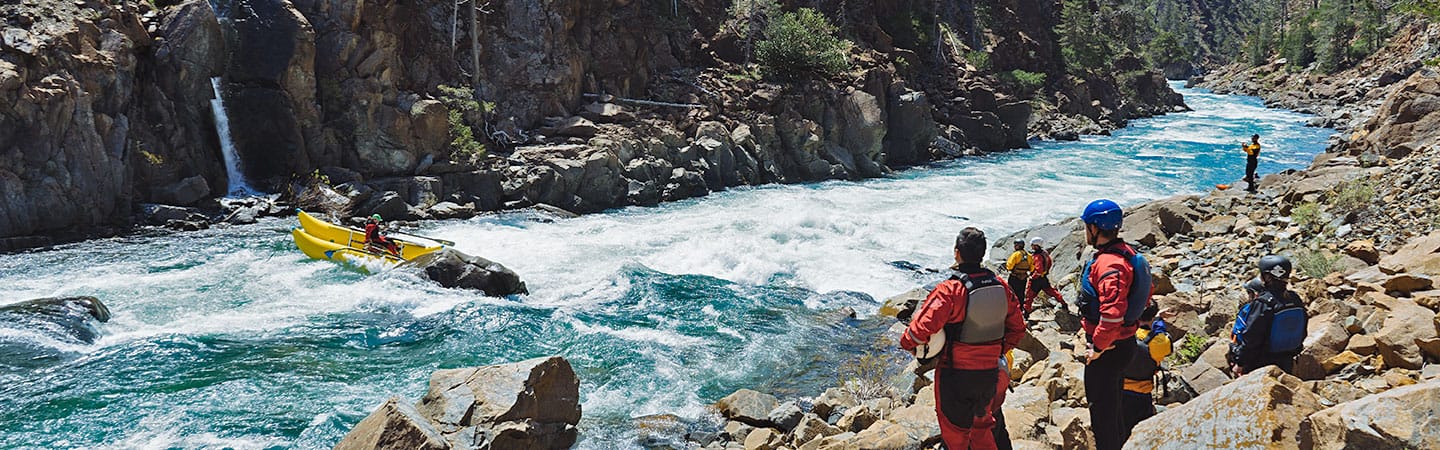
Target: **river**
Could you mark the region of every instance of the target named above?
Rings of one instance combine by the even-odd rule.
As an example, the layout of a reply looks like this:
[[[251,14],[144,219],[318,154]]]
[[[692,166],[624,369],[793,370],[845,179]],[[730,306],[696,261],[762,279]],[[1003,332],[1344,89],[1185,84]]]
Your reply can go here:
[[[255,225],[173,234],[149,234],[98,240],[0,258],[0,303],[58,295],[95,295],[108,304],[113,315],[95,344],[71,342],[13,324],[0,323],[0,346],[24,346],[36,357],[0,362],[0,448],[328,448],[390,395],[418,400],[433,369],[507,362],[557,353],[570,359],[582,381],[581,448],[635,448],[630,418],[663,412],[696,419],[715,400],[741,387],[797,395],[814,395],[837,380],[837,365],[874,344],[887,323],[867,319],[884,299],[925,281],[897,261],[928,267],[946,266],[954,236],[964,226],[977,226],[994,239],[1023,228],[1073,216],[1092,198],[1108,197],[1127,205],[1175,194],[1201,192],[1244,175],[1240,141],[1262,134],[1261,173],[1305,167],[1334,131],[1303,126],[1308,116],[1265,108],[1257,98],[1215,95],[1176,87],[1195,111],[1133,121],[1129,128],[1072,142],[1038,142],[1030,149],[930,165],[871,180],[737,189],[651,208],[627,208],[561,221],[519,212],[425,224],[423,233],[458,241],[460,250],[504,263],[525,278],[532,295],[501,299],[440,288],[409,273],[392,272],[366,277],[324,261],[305,260],[289,239],[294,219],[267,219]],[[848,305],[861,313],[860,320],[837,320],[826,313]]]

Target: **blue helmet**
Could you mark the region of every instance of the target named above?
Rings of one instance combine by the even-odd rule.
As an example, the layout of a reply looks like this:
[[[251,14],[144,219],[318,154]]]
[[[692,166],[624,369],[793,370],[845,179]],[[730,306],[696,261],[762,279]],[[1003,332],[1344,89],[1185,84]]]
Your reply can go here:
[[[1114,202],[1107,199],[1100,199],[1092,202],[1086,207],[1081,217],[1082,221],[1087,224],[1094,225],[1103,230],[1116,230],[1120,228],[1123,220],[1123,210]]]

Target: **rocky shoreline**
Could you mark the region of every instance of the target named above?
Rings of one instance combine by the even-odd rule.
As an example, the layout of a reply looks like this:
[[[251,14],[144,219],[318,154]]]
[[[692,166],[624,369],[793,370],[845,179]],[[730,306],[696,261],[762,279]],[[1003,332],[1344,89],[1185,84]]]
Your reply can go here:
[[[857,31],[848,73],[831,79],[782,83],[760,80],[747,67],[722,0],[684,2],[670,26],[637,29],[621,26],[623,20],[656,20],[655,11],[633,2],[512,2],[466,21],[451,2],[367,6],[326,0],[220,1],[69,2],[52,10],[30,1],[0,7],[7,20],[0,52],[0,140],[8,146],[0,160],[0,189],[20,194],[0,199],[0,253],[128,232],[137,223],[191,230],[221,221],[244,223],[256,216],[288,213],[296,196],[321,183],[345,197],[343,215],[377,213],[396,219],[460,218],[487,212],[545,205],[578,214],[694,197],[736,186],[876,177],[911,165],[1026,146],[1030,138],[1073,138],[1122,127],[1127,120],[1184,109],[1163,78],[1133,56],[1116,58],[1117,73],[1067,76],[1051,29],[1061,18],[1054,8],[1026,2],[994,10],[997,19],[992,34],[1031,36],[997,41],[985,69],[969,62],[965,45],[940,53],[902,48],[875,18],[874,5],[853,5],[825,13],[850,21]],[[210,100],[222,94],[239,162],[253,184],[284,196],[286,203],[218,200],[229,188]],[[459,111],[488,153],[453,153],[450,113]],[[1048,75],[1043,86],[1021,89],[996,76],[1001,69]],[[459,98],[449,86],[475,85],[475,98]],[[513,29],[548,29],[551,33],[516,33]],[[63,145],[50,137],[71,136]]]
[[[1422,64],[1438,52],[1424,43],[1435,29],[1412,26],[1389,46],[1354,69],[1329,78],[1283,72],[1283,62],[1246,70],[1226,70],[1196,83],[1203,87],[1266,97],[1267,104],[1322,114],[1321,124],[1352,132],[1315,159],[1310,169],[1265,175],[1257,195],[1237,189],[1157,200],[1128,209],[1123,238],[1143,247],[1158,277],[1155,301],[1173,313],[1172,331],[1177,353],[1156,393],[1162,413],[1141,423],[1126,448],[1190,448],[1201,445],[1342,448],[1360,444],[1390,448],[1421,448],[1440,439],[1433,429],[1410,426],[1440,412],[1440,287],[1440,195],[1433,188],[1440,184],[1440,112],[1427,106],[1440,101],[1440,75]],[[783,400],[744,389],[715,403],[724,431],[691,439],[691,445],[719,449],[779,449],[928,448],[939,442],[929,372],[913,364],[895,372],[906,358],[887,338],[898,334],[905,324],[899,321],[878,345],[880,355],[846,355],[851,361],[890,361],[892,371],[877,379],[893,389],[859,395],[854,383],[832,387],[817,397]],[[1016,351],[1011,389],[1004,406],[1007,429],[1017,449],[1094,448],[1081,380],[1083,339],[1073,305],[1045,305],[1032,318],[1029,335]],[[1293,375],[1264,369],[1233,380],[1224,371],[1228,331],[1244,295],[1239,287],[1253,275],[1253,262],[1268,252],[1290,255],[1299,269],[1291,286],[1305,298],[1311,319],[1306,348],[1298,358]],[[1071,299],[1083,245],[1077,220],[1068,220],[997,239],[990,255],[1005,255],[1013,238],[1041,236],[1054,243],[1056,285]],[[890,317],[927,294],[920,289],[889,299],[879,313]],[[1341,96],[1326,95],[1339,85],[1352,88]],[[1287,80],[1263,85],[1251,80]]]

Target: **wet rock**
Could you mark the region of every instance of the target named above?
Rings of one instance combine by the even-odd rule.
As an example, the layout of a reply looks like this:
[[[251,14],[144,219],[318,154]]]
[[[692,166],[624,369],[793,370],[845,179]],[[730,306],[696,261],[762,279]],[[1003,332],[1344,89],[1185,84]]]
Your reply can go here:
[[[789,432],[799,425],[804,417],[804,413],[795,402],[786,402],[781,404],[767,414],[767,421],[775,426],[782,431]]]
[[[413,407],[403,403],[397,398],[391,398],[359,423],[335,446],[333,450],[383,450],[390,449],[445,450],[451,448],[439,431]]]
[[[884,316],[893,317],[908,323],[913,312],[929,293],[929,289],[918,288],[887,299],[880,309],[880,314]]]
[[[431,217],[437,219],[443,219],[464,218],[474,216],[475,210],[473,204],[461,205],[446,201],[438,203],[427,209]]]
[[[569,363],[562,357],[544,357],[509,364],[470,368],[437,370],[432,374],[428,392],[416,406],[417,411],[434,422],[437,428],[455,448],[531,449],[552,449],[569,448],[577,437],[575,425],[580,420],[579,381]]]
[[[23,326],[27,324],[34,325],[46,331],[58,332],[78,342],[89,344],[94,342],[100,335],[98,323],[108,322],[111,316],[108,307],[97,298],[88,296],[33,299],[0,306],[0,317],[7,322],[16,323]]]
[[[748,389],[741,389],[718,401],[715,405],[723,417],[757,427],[770,427],[769,415],[778,405],[777,399],[773,396]]]
[[[155,199],[162,203],[185,206],[192,205],[210,195],[210,186],[203,176],[195,175],[164,188],[156,192]]]
[[[483,258],[466,254],[450,248],[443,249],[417,257],[405,262],[400,266],[421,270],[427,276],[446,288],[462,288],[479,290],[490,296],[499,297],[528,293],[528,289],[516,273],[496,262]]]
[[[1342,404],[1313,414],[1300,425],[1298,440],[1299,447],[1310,449],[1378,448],[1425,448],[1440,441],[1440,427],[1434,426],[1436,416],[1440,416],[1440,380],[1433,380],[1423,383],[1402,387]]]
[[[1319,399],[1302,385],[1299,379],[1286,374],[1274,367],[1267,367],[1248,374],[1224,386],[1203,394],[1190,402],[1167,410],[1136,426],[1125,448],[1142,449],[1179,449],[1212,446],[1229,448],[1256,447],[1297,447],[1296,435],[1302,421],[1311,414],[1321,409]]]

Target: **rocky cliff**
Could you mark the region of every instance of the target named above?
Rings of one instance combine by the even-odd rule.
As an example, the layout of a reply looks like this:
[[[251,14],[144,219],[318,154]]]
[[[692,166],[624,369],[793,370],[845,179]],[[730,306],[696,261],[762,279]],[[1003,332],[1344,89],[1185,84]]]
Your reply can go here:
[[[877,176],[910,164],[1025,146],[1028,138],[1106,132],[1133,118],[1180,109],[1181,99],[1134,57],[1121,57],[1113,74],[1078,77],[1066,74],[1053,28],[1061,21],[1053,1],[1010,0],[985,8],[984,22],[928,2],[844,2],[819,8],[853,44],[846,73],[829,79],[779,83],[756,78],[725,0],[692,0],[673,2],[534,0],[458,6],[448,1],[362,3],[319,0],[195,0],[178,2],[69,2],[56,6],[27,1],[0,6],[5,20],[0,56],[0,143],[0,181],[6,194],[0,209],[0,248],[22,248],[89,233],[123,230],[146,203],[198,208],[213,217],[232,215],[208,198],[224,194],[229,184],[210,102],[217,90],[223,99],[242,174],[262,190],[293,193],[322,178],[347,198],[344,211],[389,212],[408,218],[455,217],[482,211],[546,204],[578,212],[686,198],[737,185]],[[998,77],[1018,69],[1041,75],[1043,84],[1022,87]],[[455,152],[460,132],[468,130],[489,154]],[[983,53],[990,62],[980,67],[970,61]]]

